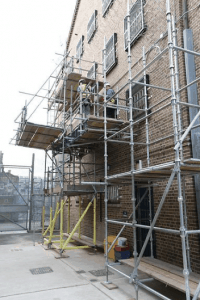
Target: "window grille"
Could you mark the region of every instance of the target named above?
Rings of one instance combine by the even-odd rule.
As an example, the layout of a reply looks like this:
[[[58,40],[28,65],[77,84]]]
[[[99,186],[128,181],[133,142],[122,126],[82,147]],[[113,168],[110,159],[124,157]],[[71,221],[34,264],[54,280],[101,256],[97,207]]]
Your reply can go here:
[[[133,106],[133,108],[145,109],[145,96],[144,89],[145,87],[138,84],[134,84],[132,87]],[[135,121],[138,117],[142,117],[145,113],[144,111],[138,110],[133,110],[133,114],[132,115]],[[146,75],[146,82],[148,85],[149,81],[149,75]],[[129,90],[127,90],[126,93],[126,97],[128,100],[129,96]],[[139,82],[144,83],[144,77],[142,77],[139,81]],[[127,100],[127,105],[129,104]]]
[[[78,63],[80,59],[83,54],[83,46],[84,36],[82,36],[79,41],[76,48],[76,55],[77,61]]]
[[[145,29],[144,18],[143,8],[143,4],[144,0],[137,0],[131,8],[130,11],[130,35],[131,45],[134,43]],[[124,36],[125,46],[125,50],[127,50],[128,44],[128,28],[127,15],[124,20]]]
[[[120,201],[119,191],[119,187],[117,186],[109,186],[108,189],[108,201],[111,203],[116,203]]]
[[[113,2],[113,0],[102,0],[102,12],[103,18],[105,16],[109,8]]]
[[[96,18],[97,16],[97,10],[95,10],[90,19],[88,23],[87,30],[87,37],[88,43],[90,42],[94,35],[97,28]]]
[[[67,75],[68,75],[74,71],[74,64],[73,57],[68,61],[70,62],[67,62],[65,71]]]
[[[117,63],[116,51],[117,35],[115,32],[111,37],[106,44],[106,74],[108,74],[114,67]],[[104,54],[103,56],[103,65],[104,63]]]
[[[96,64],[95,62],[89,71],[88,70],[87,77],[91,79],[96,80],[96,73],[98,65],[97,62]]]

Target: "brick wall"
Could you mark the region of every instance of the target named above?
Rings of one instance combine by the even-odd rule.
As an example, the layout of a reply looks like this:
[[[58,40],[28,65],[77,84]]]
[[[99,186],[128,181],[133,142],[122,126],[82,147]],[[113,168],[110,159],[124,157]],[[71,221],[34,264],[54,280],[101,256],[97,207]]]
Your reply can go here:
[[[102,17],[101,1],[81,0],[69,47],[70,55],[76,55],[76,46],[81,36],[85,35],[83,59],[102,63],[102,51],[104,44],[104,35],[108,40],[113,33],[117,33],[117,55],[118,63],[108,75],[107,79],[115,90],[123,86],[128,80],[127,54],[124,50],[123,24],[126,13],[126,1],[118,0],[114,1],[105,18]],[[131,48],[132,60],[132,74],[133,78],[142,68],[142,46],[146,50],[150,49],[147,55],[147,63],[151,62],[158,53],[166,47],[168,42],[165,34],[167,29],[165,1],[156,1],[149,0],[144,7],[144,15],[147,29]],[[149,118],[149,136],[151,142],[166,136],[170,138],[150,145],[150,164],[154,165],[174,161],[174,144],[171,99],[167,100],[151,109],[151,113],[165,105],[169,104],[166,108],[153,115]],[[182,254],[180,237],[167,234],[155,233],[157,258],[174,264],[182,267]],[[162,227],[176,229],[180,228],[179,208],[177,198],[177,183],[175,179],[156,225]],[[108,175],[123,172],[130,170],[130,147],[127,145],[108,143],[108,163],[111,167]],[[150,84],[170,88],[170,77],[168,52],[147,70],[150,80]],[[121,218],[125,209],[130,215],[132,211],[131,194],[131,186],[122,186],[120,192],[121,198],[120,203],[108,205],[108,218]],[[188,217],[188,229],[197,229],[198,225],[196,206],[196,201],[193,177],[186,177],[186,197]],[[92,152],[84,157],[83,162],[92,162],[95,150],[96,160],[98,164],[95,181],[104,181],[103,163],[104,159],[104,152],[103,145],[97,146]],[[190,236],[191,262],[193,271],[200,272],[200,245],[198,236]],[[103,195],[98,194],[97,209],[97,240],[103,241],[104,237],[104,210]],[[194,33],[194,49],[199,52],[199,9],[189,12],[189,24]],[[158,89],[148,88],[148,106],[151,107],[171,94]],[[97,20],[98,28],[91,42],[87,44],[87,24],[95,8],[98,12]],[[82,234],[92,237],[93,208],[91,207],[81,226]],[[145,121],[134,125],[135,143],[146,143]],[[167,182],[165,180],[160,182],[153,188],[154,210],[156,211]],[[143,145],[135,145],[134,150],[135,161],[142,160],[143,167],[147,166],[147,148]],[[71,230],[78,219],[78,208],[75,198],[71,198]],[[179,53],[180,87],[185,85],[184,53]],[[191,158],[191,147],[190,136],[183,143],[184,159]],[[189,123],[188,109],[184,108],[181,112],[183,129],[187,127]],[[178,33],[178,45],[183,46],[182,29],[183,31],[182,19],[177,23]],[[128,238],[129,245],[133,246],[132,229],[126,228],[122,235]],[[175,1],[176,6],[172,8],[172,12],[176,12],[177,19],[182,13],[181,1]],[[120,229],[120,226],[109,225],[108,235],[116,235]],[[92,195],[82,196],[82,211],[83,213]],[[188,4],[188,9],[193,9],[199,1],[190,0]],[[92,66],[87,62],[81,62],[81,68],[88,69]],[[181,101],[187,101],[187,94],[185,90],[181,94]],[[120,110],[119,117],[125,120],[127,116],[126,112]],[[196,67],[197,77],[199,77],[199,58],[196,58]],[[126,87],[120,93],[119,98],[125,99]],[[67,230],[67,205],[65,211],[65,220],[64,229]],[[98,65],[98,72],[102,72],[102,66]],[[102,76],[98,74],[98,80],[102,80]],[[140,74],[137,79],[141,78],[144,74]],[[124,101],[120,100],[120,104],[124,105]]]

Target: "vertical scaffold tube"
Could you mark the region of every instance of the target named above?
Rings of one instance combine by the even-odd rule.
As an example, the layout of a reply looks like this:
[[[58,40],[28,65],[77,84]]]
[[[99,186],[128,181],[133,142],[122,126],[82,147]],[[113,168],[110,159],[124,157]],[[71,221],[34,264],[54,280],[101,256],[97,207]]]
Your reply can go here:
[[[179,204],[180,224],[180,233],[182,245],[183,267],[183,274],[185,278],[186,300],[190,300],[189,274],[187,259],[186,246],[186,231],[184,223],[183,200],[182,190],[181,177],[180,163],[179,150],[179,146],[175,151],[175,162],[177,170],[178,197]],[[178,133],[178,129],[176,113],[176,97],[175,82],[174,61],[173,62],[174,55],[173,51],[172,30],[171,11],[170,6],[170,0],[166,0],[166,6],[167,24],[168,36],[169,58],[170,71],[171,83],[171,98],[173,118],[174,136],[175,146],[178,142],[179,138]]]
[[[81,217],[81,196],[79,196],[79,220]],[[79,226],[78,236],[79,240],[81,237],[81,222]]]
[[[174,50],[174,61],[175,71],[176,89],[176,95],[177,109],[178,127],[178,139],[180,142],[182,129],[181,110],[181,107],[179,103],[180,101],[180,91],[179,93],[180,86],[179,69],[178,56],[178,52],[175,48]],[[173,42],[174,46],[178,46],[177,39],[177,32],[175,22],[175,20],[172,15],[172,24]],[[183,159],[183,154],[182,143],[180,143],[180,157],[182,161]]]
[[[96,245],[96,197],[94,198],[93,207],[93,244]]]
[[[67,232],[69,235],[70,231],[70,197],[68,197],[68,221]]]
[[[44,229],[45,219],[45,206],[43,206],[42,217],[42,235],[44,233]]]
[[[147,86],[144,86],[144,93],[145,107],[146,125],[145,123],[146,129],[146,136],[147,154],[147,165],[149,168],[150,164],[150,150],[149,131],[149,122],[147,117],[148,113],[148,99],[147,90]],[[149,184],[149,188],[148,186],[149,192],[149,221],[151,227],[152,219],[152,206],[151,189],[150,182],[148,182]],[[153,234],[151,234],[150,241],[151,256],[153,259]],[[143,46],[143,65],[144,69],[146,68],[146,60],[145,49]],[[144,72],[144,84],[148,83],[147,82],[146,77],[146,71],[145,69]]]
[[[104,59],[103,63],[104,75],[104,172],[105,192],[105,196],[104,200],[105,204],[105,247],[106,267],[106,283],[108,283],[108,231],[107,212],[107,204],[108,200],[107,189],[107,168],[108,164],[107,159],[108,159],[107,148],[107,122],[106,103],[107,105],[106,96],[106,37],[104,37],[104,51],[103,49]]]
[[[130,138],[131,166],[131,174],[132,194],[131,199],[132,203],[133,215],[133,224],[137,223],[136,222],[136,212],[135,205],[136,207],[135,188],[135,180],[133,172],[134,172],[134,138],[133,134],[134,130],[133,125],[133,105],[132,88],[132,84],[131,79],[132,81],[131,62],[131,43],[130,30],[131,32],[130,23],[130,7],[129,0],[127,2],[127,15],[128,35],[128,61],[129,81],[129,112],[130,132]],[[133,242],[134,252],[133,250],[134,261],[135,267],[137,264],[137,254],[138,256],[137,249],[137,241],[136,232],[136,228],[134,225],[133,230]],[[137,269],[136,271],[133,278],[135,281],[136,300],[138,300],[138,294],[137,273]]]
[[[62,198],[61,202],[60,211],[60,250],[63,246],[63,241],[64,243],[63,235],[64,237],[63,230],[63,224],[64,210],[63,212],[64,208],[64,201]]]
[[[188,226],[187,217],[187,210],[186,203],[185,186],[185,177],[182,177],[183,194],[183,199],[184,213],[184,217],[185,225],[186,231]],[[186,238],[186,250],[187,254],[188,266],[189,272],[192,272],[191,267],[190,254],[189,237],[187,233]]]

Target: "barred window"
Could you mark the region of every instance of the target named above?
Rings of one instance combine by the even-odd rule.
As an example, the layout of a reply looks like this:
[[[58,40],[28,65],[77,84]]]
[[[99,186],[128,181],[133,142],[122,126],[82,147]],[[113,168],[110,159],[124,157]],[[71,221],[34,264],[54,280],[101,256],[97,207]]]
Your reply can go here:
[[[119,187],[117,186],[109,186],[108,189],[108,199],[109,203],[115,204],[120,202]]]
[[[106,74],[108,74],[114,67],[117,63],[116,51],[117,35],[115,32],[111,37],[106,44]],[[104,63],[104,54],[103,56],[103,65]]]
[[[98,65],[97,62],[96,64],[95,62],[89,71],[88,70],[87,77],[91,79],[96,80],[96,73]]]
[[[131,8],[130,11],[130,34],[131,46],[136,41],[141,34],[146,28],[145,29],[144,19],[143,6],[144,0],[137,0]],[[125,50],[127,50],[128,46],[128,28],[127,15],[124,20],[124,34]]]
[[[97,27],[96,16],[97,18],[97,10],[95,10],[90,19],[88,23],[87,30],[87,37],[88,43],[90,42],[94,35],[96,31]]]
[[[105,16],[109,8],[113,2],[113,0],[102,0],[102,12],[103,18]]]
[[[77,61],[78,63],[80,59],[83,54],[83,46],[84,36],[82,36],[79,41],[76,48],[76,55]]]
[[[133,86],[132,84],[132,90],[133,104],[133,108],[145,109],[145,99],[144,86],[138,84],[134,84]],[[132,113],[134,120],[135,120],[140,117],[142,117],[145,113],[144,111],[138,110],[133,110],[133,115]],[[146,75],[146,82],[148,85],[149,81],[149,75]],[[126,99],[130,98],[129,97],[129,90],[127,90],[126,93]],[[142,77],[139,81],[139,82],[144,83],[144,77]],[[127,105],[129,105],[128,101],[127,100]]]
[[[65,73],[68,75],[74,71],[74,61],[73,56],[66,64]]]

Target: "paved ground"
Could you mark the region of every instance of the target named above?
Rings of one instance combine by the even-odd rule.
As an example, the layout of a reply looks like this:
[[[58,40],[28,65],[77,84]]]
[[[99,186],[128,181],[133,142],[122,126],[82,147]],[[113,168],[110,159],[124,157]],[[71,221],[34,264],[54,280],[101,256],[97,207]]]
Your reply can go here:
[[[33,241],[33,234],[15,233],[10,234],[0,234],[0,290],[0,297],[9,300],[48,300],[64,300],[68,299],[73,300],[126,300],[134,298],[134,286],[129,284],[127,279],[123,277],[118,273],[113,270],[110,276],[110,280],[119,287],[113,290],[108,290],[100,283],[105,281],[105,276],[95,277],[90,271],[104,269],[104,258],[103,253],[99,252],[93,256],[91,250],[81,249],[67,251],[69,258],[55,259],[58,255],[54,250],[45,250],[41,243],[41,236],[36,233],[34,238],[35,244]],[[154,281],[148,285],[164,293],[173,300],[185,299],[184,295],[172,289],[166,287],[157,281]],[[43,274],[33,275],[29,269],[42,268],[44,267],[50,267],[53,272]],[[147,300],[160,299],[141,289],[139,295],[139,300]],[[131,274],[131,268],[127,266],[122,265],[116,267],[127,274]],[[146,276],[144,273],[139,276],[144,279]]]

